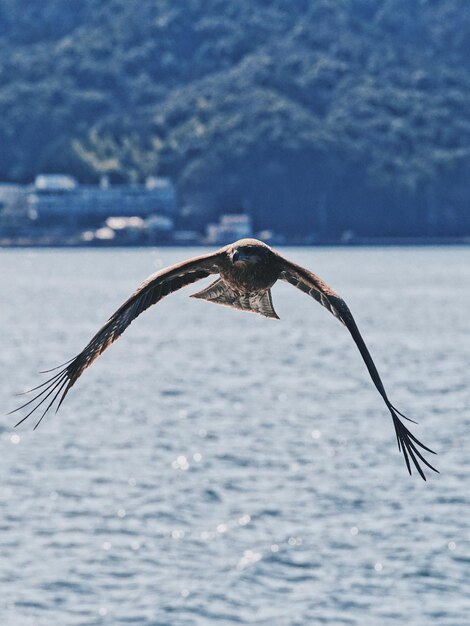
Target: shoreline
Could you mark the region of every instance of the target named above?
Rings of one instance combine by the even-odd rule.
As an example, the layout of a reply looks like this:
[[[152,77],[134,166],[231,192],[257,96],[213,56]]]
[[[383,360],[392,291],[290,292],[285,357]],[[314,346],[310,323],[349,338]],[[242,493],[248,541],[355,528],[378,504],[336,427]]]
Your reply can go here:
[[[277,242],[265,242],[274,247],[384,247],[404,247],[459,246],[470,246],[470,236],[465,237],[433,237],[411,238],[398,237],[394,238],[384,237],[371,237],[357,238],[353,240],[343,241],[339,239],[326,239],[304,242],[296,240]],[[197,248],[220,247],[232,242],[124,242],[112,242],[90,243],[59,241],[4,240],[0,240],[0,249],[37,249],[46,248],[69,249],[108,249],[131,248],[177,248],[186,247]]]

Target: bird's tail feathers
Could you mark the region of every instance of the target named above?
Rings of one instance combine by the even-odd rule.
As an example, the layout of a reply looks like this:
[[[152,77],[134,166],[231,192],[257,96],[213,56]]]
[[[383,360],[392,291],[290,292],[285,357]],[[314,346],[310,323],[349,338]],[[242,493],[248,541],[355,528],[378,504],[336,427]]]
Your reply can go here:
[[[245,311],[257,313],[269,318],[280,319],[274,309],[270,289],[246,293],[234,291],[221,277],[206,288],[192,295],[192,297],[209,301],[215,303],[233,307]]]

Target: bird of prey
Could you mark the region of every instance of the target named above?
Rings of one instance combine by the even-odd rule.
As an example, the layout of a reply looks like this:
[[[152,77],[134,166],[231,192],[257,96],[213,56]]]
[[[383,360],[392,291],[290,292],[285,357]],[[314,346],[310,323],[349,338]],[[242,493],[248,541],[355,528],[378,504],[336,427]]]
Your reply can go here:
[[[35,427],[36,428],[57,400],[57,411],[71,388],[82,374],[125,330],[141,313],[169,294],[199,280],[215,274],[219,276],[214,282],[204,289],[192,295],[193,297],[278,319],[272,303],[271,288],[278,279],[284,280],[313,298],[327,309],[347,327],[359,350],[374,384],[384,401],[392,417],[399,449],[403,454],[409,474],[413,465],[425,481],[426,479],[421,463],[438,472],[424,457],[422,450],[436,454],[423,444],[409,431],[400,418],[408,419],[390,402],[375,365],[350,311],[343,299],[321,279],[307,269],[288,260],[266,244],[256,239],[242,239],[209,254],[198,256],[156,272],[147,278],[129,298],[117,310],[77,356],[55,369],[59,371],[50,379],[29,391],[41,390],[28,402],[17,408],[12,413],[27,407],[29,412],[16,425],[20,424],[41,407],[46,406]]]

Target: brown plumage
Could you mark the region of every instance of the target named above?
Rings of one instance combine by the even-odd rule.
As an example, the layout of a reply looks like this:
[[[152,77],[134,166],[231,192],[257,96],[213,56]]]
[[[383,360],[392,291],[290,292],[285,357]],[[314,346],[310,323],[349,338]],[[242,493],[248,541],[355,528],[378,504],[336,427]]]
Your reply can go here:
[[[150,276],[110,318],[81,352],[47,381],[29,391],[42,390],[30,400],[11,413],[32,406],[30,410],[16,425],[20,424],[41,407],[45,407],[35,427],[40,423],[50,408],[57,402],[56,412],[69,391],[87,367],[107,349],[141,313],[170,293],[212,274],[218,274],[219,278],[208,287],[192,296],[270,317],[278,318],[272,305],[271,288],[278,279],[286,281],[312,297],[325,307],[347,327],[359,350],[375,385],[392,416],[399,448],[403,454],[408,470],[411,475],[411,461],[421,476],[425,480],[421,463],[438,472],[424,457],[419,448],[435,454],[432,450],[420,442],[405,426],[399,416],[408,419],[393,406],[389,400],[378,372],[350,311],[343,299],[318,277],[308,270],[287,260],[274,250],[262,242],[254,239],[243,239],[210,254],[200,256],[164,269]]]

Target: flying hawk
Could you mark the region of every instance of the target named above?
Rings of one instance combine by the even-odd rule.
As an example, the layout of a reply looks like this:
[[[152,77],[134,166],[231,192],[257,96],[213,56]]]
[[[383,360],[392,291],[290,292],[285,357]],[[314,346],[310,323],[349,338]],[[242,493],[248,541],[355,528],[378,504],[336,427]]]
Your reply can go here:
[[[172,292],[214,274],[220,275],[212,284],[191,296],[197,298],[278,319],[272,303],[271,288],[277,280],[281,279],[291,284],[315,299],[326,308],[346,326],[355,341],[374,383],[392,416],[399,449],[403,454],[408,471],[411,475],[410,459],[422,478],[426,480],[421,463],[438,472],[425,458],[419,448],[433,454],[432,450],[424,445],[406,428],[399,416],[408,419],[393,406],[388,397],[376,367],[347,305],[339,295],[317,276],[308,270],[286,259],[266,244],[256,239],[242,239],[215,252],[190,259],[159,271],[149,276],[121,307],[117,310],[77,356],[56,369],[61,369],[53,377],[26,393],[41,389],[38,394],[13,412],[32,406],[27,415],[17,422],[16,427],[49,400],[35,427],[36,428],[57,399],[57,411],[71,388],[84,371],[107,349],[142,312]]]

